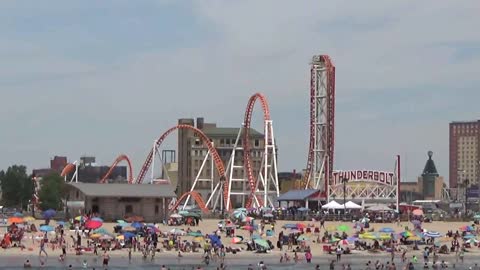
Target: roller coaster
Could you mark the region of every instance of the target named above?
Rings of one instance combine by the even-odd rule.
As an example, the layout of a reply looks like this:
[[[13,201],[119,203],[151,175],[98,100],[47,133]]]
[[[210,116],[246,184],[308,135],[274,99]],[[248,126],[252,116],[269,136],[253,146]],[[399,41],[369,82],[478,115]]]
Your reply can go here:
[[[108,179],[115,166],[124,160],[128,165],[128,184],[143,184],[149,169],[153,180],[155,165],[155,159],[164,140],[173,132],[180,129],[190,130],[197,136],[208,150],[201,168],[205,165],[207,160],[211,159],[211,164],[216,168],[217,176],[213,176],[213,166],[211,172],[211,193],[206,203],[196,189],[200,173],[196,176],[190,191],[184,194],[172,205],[172,209],[185,208],[192,198],[203,211],[211,209],[231,210],[232,206],[231,196],[241,196],[248,199],[243,201],[243,207],[274,207],[276,199],[279,195],[276,146],[269,106],[266,97],[260,93],[254,93],[248,101],[243,122],[234,145],[229,162],[225,166],[213,143],[201,130],[189,125],[177,125],[172,127],[159,136],[149,153],[137,177],[133,178],[132,164],[127,155],[123,154],[117,157],[107,173],[100,179],[98,183],[108,183]],[[333,165],[334,141],[335,85],[335,68],[328,55],[318,55],[313,57],[310,72],[310,139],[305,177],[298,184],[297,188],[304,189],[314,188],[322,191],[324,196],[328,189],[328,181],[331,177]],[[253,169],[250,136],[251,122],[254,109],[257,102],[261,106],[263,114],[264,130],[264,146],[260,171],[256,176]],[[78,161],[66,166],[61,175],[68,181],[78,181]],[[247,187],[240,191],[232,191],[232,182],[241,182]],[[233,178],[233,171],[237,168],[243,168],[243,178]],[[241,166],[236,158],[236,151],[241,151],[243,156]],[[72,175],[71,180],[66,178]]]

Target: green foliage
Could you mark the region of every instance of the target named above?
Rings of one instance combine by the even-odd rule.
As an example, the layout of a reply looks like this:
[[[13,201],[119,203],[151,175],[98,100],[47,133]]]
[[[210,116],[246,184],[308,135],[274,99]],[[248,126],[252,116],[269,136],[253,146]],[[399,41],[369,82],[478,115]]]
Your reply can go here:
[[[39,191],[40,209],[45,210],[50,209],[61,210],[63,206],[62,203],[62,199],[65,193],[65,183],[63,178],[57,173],[54,173],[47,176],[42,179],[40,184],[41,186]]]
[[[2,204],[7,207],[18,207],[23,209],[27,209],[26,208],[33,195],[33,183],[31,178],[27,174],[27,168],[22,165],[14,165],[9,167],[6,172],[2,171],[0,173],[0,184],[2,191]]]

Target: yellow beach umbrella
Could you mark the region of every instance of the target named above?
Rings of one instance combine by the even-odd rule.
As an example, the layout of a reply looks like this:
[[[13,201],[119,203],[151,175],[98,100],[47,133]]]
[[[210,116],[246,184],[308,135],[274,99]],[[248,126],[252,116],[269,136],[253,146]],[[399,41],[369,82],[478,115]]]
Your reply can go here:
[[[124,235],[120,235],[115,238],[119,240],[124,240]]]
[[[326,231],[336,231],[337,230],[336,226],[330,225],[326,227]]]
[[[25,222],[31,222],[37,220],[35,218],[31,216],[28,216],[23,218]]]
[[[384,240],[386,240],[391,239],[391,235],[387,234],[381,234],[379,237],[379,239]]]
[[[93,239],[97,239],[101,237],[102,235],[98,233],[97,233],[90,235],[90,238]]]

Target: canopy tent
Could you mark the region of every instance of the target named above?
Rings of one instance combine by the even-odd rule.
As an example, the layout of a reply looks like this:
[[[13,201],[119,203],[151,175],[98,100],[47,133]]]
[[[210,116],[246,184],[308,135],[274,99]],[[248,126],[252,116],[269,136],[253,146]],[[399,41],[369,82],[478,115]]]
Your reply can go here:
[[[377,204],[379,205],[374,205],[367,208],[368,211],[392,211],[394,210],[390,208],[386,205],[382,204]]]
[[[330,202],[322,206],[322,209],[343,209],[343,206],[338,203],[335,201],[330,201]]]
[[[341,208],[352,209],[362,209],[362,206],[359,205],[351,201],[349,201],[343,205],[341,205]]]

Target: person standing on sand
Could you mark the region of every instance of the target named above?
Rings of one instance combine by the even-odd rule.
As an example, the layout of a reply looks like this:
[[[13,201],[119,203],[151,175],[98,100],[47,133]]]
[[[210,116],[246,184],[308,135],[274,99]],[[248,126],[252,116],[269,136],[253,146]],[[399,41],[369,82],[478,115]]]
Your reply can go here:
[[[107,251],[105,251],[103,255],[103,266],[106,270],[108,268],[108,264],[109,264],[110,257],[107,253]]]
[[[47,258],[48,256],[48,255],[45,249],[45,243],[46,241],[44,237],[40,242],[40,247],[39,256],[41,256],[42,252],[44,253]]]

